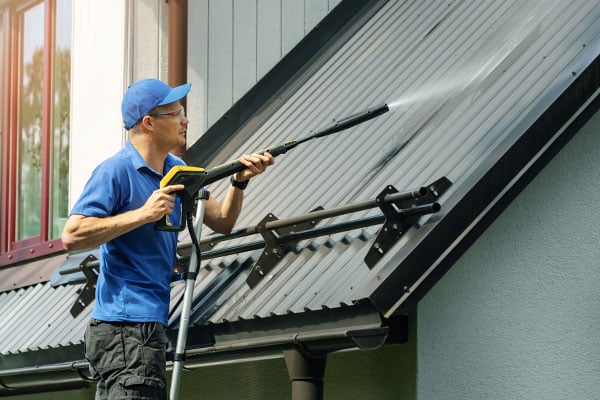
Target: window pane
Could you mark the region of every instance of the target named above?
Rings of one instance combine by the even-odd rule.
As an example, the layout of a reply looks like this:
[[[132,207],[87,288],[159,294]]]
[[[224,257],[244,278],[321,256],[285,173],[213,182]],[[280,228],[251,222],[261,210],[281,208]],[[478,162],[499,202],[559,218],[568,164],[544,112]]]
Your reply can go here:
[[[56,37],[53,72],[53,95],[52,144],[51,175],[50,216],[51,220],[49,226],[51,231],[49,234],[51,239],[59,237],[68,215],[68,190],[69,168],[70,96],[71,61],[71,0],[58,0],[56,4]]]
[[[43,51],[44,5],[40,4],[24,12],[22,18],[22,37],[19,91],[20,96],[19,121],[18,166],[17,231],[17,241],[40,235],[41,208],[42,124]]]

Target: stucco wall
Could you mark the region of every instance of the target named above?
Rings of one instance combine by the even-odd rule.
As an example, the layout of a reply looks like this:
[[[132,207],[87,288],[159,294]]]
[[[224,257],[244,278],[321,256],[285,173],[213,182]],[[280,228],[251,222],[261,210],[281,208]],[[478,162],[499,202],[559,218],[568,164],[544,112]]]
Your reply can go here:
[[[600,162],[600,112],[584,127],[515,200],[420,303],[418,313],[418,391],[420,400],[437,399],[600,399]]]

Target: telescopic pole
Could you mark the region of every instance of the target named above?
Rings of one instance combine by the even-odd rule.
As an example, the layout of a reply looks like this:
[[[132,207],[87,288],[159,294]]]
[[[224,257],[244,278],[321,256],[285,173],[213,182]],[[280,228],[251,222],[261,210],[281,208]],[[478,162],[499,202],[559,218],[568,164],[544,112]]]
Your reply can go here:
[[[200,261],[200,250],[198,245],[192,251],[188,269],[184,291],[184,295],[176,347],[174,355],[174,361],[170,391],[170,400],[177,400],[179,396],[179,389],[182,369],[185,361],[185,353],[189,323],[195,283]],[[201,236],[206,200],[208,200],[209,192],[205,189],[200,189],[198,196],[198,201],[196,213],[196,219],[195,236],[198,241]]]

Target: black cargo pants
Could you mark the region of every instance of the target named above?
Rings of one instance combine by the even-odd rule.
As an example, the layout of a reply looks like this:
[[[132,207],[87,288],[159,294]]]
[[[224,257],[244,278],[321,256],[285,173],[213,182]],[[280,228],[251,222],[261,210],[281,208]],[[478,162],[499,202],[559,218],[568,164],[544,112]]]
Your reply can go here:
[[[140,400],[153,399],[166,400],[166,352],[168,341],[165,327],[159,323],[153,323],[105,322],[92,319],[85,333],[86,358],[89,362],[92,375],[97,381],[96,400],[110,400],[123,399]]]

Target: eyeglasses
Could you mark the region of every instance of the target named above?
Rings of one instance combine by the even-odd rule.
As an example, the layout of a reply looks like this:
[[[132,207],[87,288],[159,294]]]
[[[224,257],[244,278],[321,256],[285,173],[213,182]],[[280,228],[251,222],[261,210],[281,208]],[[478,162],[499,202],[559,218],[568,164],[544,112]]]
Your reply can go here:
[[[185,108],[181,107],[180,109],[173,111],[163,112],[151,113],[147,115],[149,115],[153,117],[168,116],[174,117],[185,118],[186,117]]]

